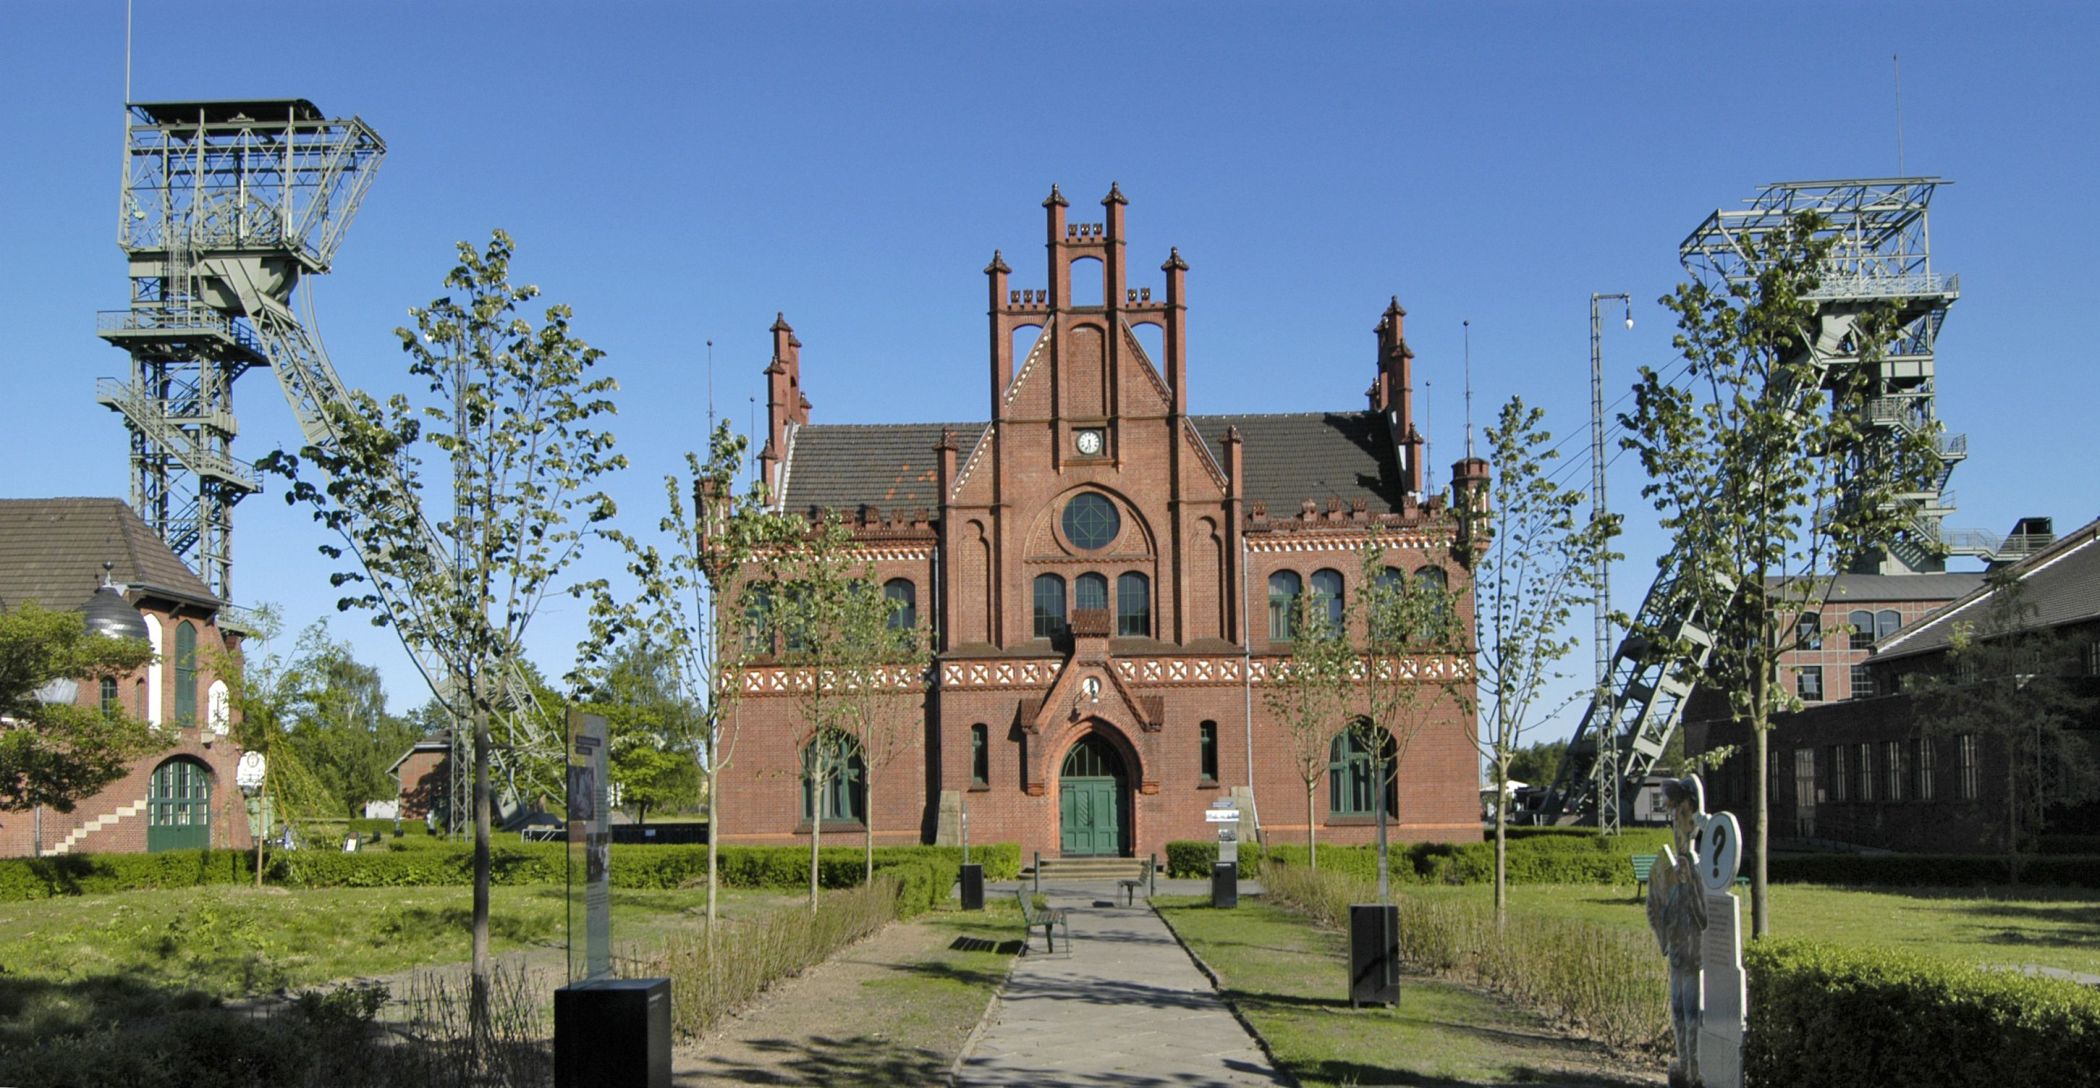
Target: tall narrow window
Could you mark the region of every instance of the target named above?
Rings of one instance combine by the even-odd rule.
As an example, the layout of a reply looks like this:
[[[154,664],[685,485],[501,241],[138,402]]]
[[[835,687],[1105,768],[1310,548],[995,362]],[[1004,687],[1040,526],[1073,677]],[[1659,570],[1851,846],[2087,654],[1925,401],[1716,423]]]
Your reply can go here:
[[[821,806],[821,818],[826,822],[862,822],[865,818],[865,766],[858,745],[849,739],[829,743],[809,745],[803,751],[803,817],[807,822]],[[817,796],[821,778],[821,797]]]
[[[917,625],[915,586],[909,579],[897,578],[885,583],[883,589],[885,599],[891,603],[888,624],[891,630],[908,631]]]
[[[1311,598],[1311,614],[1316,622],[1324,622],[1332,635],[1339,635],[1342,630],[1344,611],[1343,576],[1333,569],[1323,569],[1313,573],[1310,580]]]
[[[1336,735],[1330,743],[1330,814],[1337,816],[1366,816],[1375,814],[1378,795],[1378,762],[1373,760],[1373,752],[1358,729],[1348,728]],[[1383,736],[1385,778],[1384,803],[1389,815],[1396,815],[1394,786],[1390,772],[1394,746],[1390,734]]]
[[[1959,781],[1959,799],[1966,801],[1978,800],[1980,792],[1980,763],[1976,736],[1972,734],[1962,734],[1957,737],[1957,746]]]
[[[1150,615],[1149,580],[1145,573],[1127,572],[1118,576],[1116,587],[1117,634],[1122,637],[1147,637],[1151,635]]]
[[[1821,618],[1819,613],[1809,612],[1802,615],[1797,621],[1796,630],[1797,648],[1801,650],[1822,650],[1822,637]]]
[[[109,677],[104,677],[99,682],[100,709],[106,714],[117,712],[119,708],[119,689],[117,680]]]
[[[197,721],[197,629],[191,621],[185,620],[177,626],[174,666],[175,674],[174,714],[178,725],[195,725]]]
[[[1067,628],[1066,605],[1066,583],[1060,575],[1044,574],[1036,577],[1033,586],[1033,631],[1036,638],[1050,638],[1062,635]]]
[[[1098,573],[1086,573],[1078,576],[1074,581],[1073,606],[1076,611],[1105,611],[1108,606],[1108,584],[1105,576]]]
[[[1875,799],[1872,760],[1872,744],[1864,742],[1853,745],[1853,755],[1855,762],[1853,770],[1853,791],[1854,799],[1861,802],[1870,802]]]
[[[1302,588],[1302,581],[1294,571],[1278,571],[1269,577],[1269,638],[1273,641],[1290,641],[1294,636],[1298,601]]]
[[[1871,650],[1875,637],[1875,623],[1873,613],[1864,609],[1849,612],[1848,623],[1851,629],[1849,636],[1849,648],[1853,650]]]
[[[1863,664],[1850,665],[1851,697],[1855,699],[1871,698],[1876,694],[1873,677],[1869,668]]]
[[[1405,576],[1399,569],[1389,566],[1383,568],[1374,578],[1367,621],[1371,638],[1380,645],[1389,646],[1404,639],[1405,632],[1397,629],[1397,616],[1393,605],[1405,587]]]
[[[1443,568],[1435,566],[1425,566],[1415,571],[1414,578],[1418,589],[1426,594],[1432,593],[1436,616],[1441,617],[1449,606],[1448,595],[1448,574]],[[1431,638],[1438,633],[1434,621],[1425,619],[1423,629],[1419,633],[1420,637]]]
[[[1216,722],[1207,720],[1200,723],[1199,730],[1199,772],[1201,781],[1205,783],[1217,782],[1219,765],[1217,726]]]
[[[989,745],[987,724],[974,724],[971,729],[972,747],[971,767],[972,785],[981,787],[988,785],[989,775]]]
[[[1776,749],[1769,749],[1767,754],[1768,760],[1766,779],[1766,794],[1768,802],[1776,804],[1780,801],[1781,793],[1780,783],[1781,779],[1782,753]]]
[[[1911,756],[1910,760],[1912,772],[1912,796],[1916,801],[1927,802],[1935,800],[1936,794],[1934,778],[1934,742],[1928,738],[1913,738],[1909,743]]]
[[[1835,745],[1828,748],[1830,769],[1829,777],[1830,787],[1829,801],[1842,802],[1849,800],[1849,772],[1846,745]]]
[[[773,587],[766,582],[747,587],[744,594],[744,639],[747,652],[760,655],[768,655],[774,652],[774,622]]]
[[[1902,801],[1905,795],[1905,788],[1909,776],[1906,764],[1906,746],[1900,741],[1886,741],[1883,745],[1883,753],[1885,789],[1885,800],[1893,802]]]

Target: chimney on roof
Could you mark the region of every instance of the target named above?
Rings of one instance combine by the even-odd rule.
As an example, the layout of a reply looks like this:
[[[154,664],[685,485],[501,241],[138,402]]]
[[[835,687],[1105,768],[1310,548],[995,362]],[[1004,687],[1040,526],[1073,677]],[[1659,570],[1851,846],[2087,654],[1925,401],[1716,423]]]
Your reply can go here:
[[[776,313],[776,320],[771,327],[773,340],[772,359],[765,371],[768,389],[768,438],[759,458],[769,495],[777,500],[780,494],[780,468],[786,456],[787,429],[789,424],[806,424],[809,420],[810,405],[799,386],[799,341],[782,313]]]
[[[1411,495],[1423,489],[1423,439],[1415,427],[1412,415],[1412,362],[1414,354],[1404,338],[1405,311],[1394,296],[1375,329],[1378,340],[1377,372],[1368,394],[1371,407],[1385,422],[1399,461],[1403,490]]]

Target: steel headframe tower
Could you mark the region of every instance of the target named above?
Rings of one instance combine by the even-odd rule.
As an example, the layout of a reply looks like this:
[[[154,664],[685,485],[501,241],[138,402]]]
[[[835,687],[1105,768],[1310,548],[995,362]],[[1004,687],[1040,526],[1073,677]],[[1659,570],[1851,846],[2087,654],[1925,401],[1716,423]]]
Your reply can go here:
[[[327,119],[309,100],[284,99],[129,104],[118,236],[129,263],[130,307],[98,315],[98,335],[130,353],[130,375],[98,381],[97,400],[122,415],[130,436],[133,505],[151,528],[224,600],[232,601],[231,509],[261,486],[251,467],[231,454],[237,424],[232,401],[233,382],[253,366],[274,368],[310,442],[327,434],[322,404],[342,396],[341,386],[317,342],[290,310],[290,296],[303,275],[325,273],[386,149],[378,136],[359,119]]]
[[[1628,293],[1592,293],[1590,297],[1591,491],[1593,521],[1601,524],[1608,514],[1600,302],[1613,299],[1622,303],[1626,329],[1633,327]],[[1606,549],[1599,548],[1593,566],[1593,644],[1595,659],[1595,685],[1590,713],[1604,719],[1610,715],[1610,618],[1609,561]],[[1622,807],[1618,780],[1615,774],[1601,773],[1596,777],[1598,827],[1601,834],[1615,834],[1620,830]],[[1595,765],[1605,771],[1617,765],[1612,738],[1604,738],[1604,756]]]
[[[1948,309],[1958,296],[1958,279],[1932,270],[1927,208],[1940,178],[1915,177],[1788,182],[1765,185],[1744,209],[1714,211],[1680,245],[1680,260],[1689,272],[1710,283],[1743,283],[1763,271],[1753,258],[1756,244],[1803,212],[1818,212],[1826,222],[1822,233],[1837,243],[1811,296],[1819,302],[1818,329],[1805,348],[1821,366],[1858,365],[1851,334],[1859,317],[1874,307],[1893,306],[1901,329],[1873,376],[1878,392],[1867,408],[1869,429],[1890,433],[1935,427],[1934,344]],[[1709,621],[1685,601],[1686,557],[1700,542],[1680,540],[1663,562],[1629,633],[1611,657],[1612,700],[1594,702],[1573,734],[1549,801],[1561,819],[1579,818],[1597,804],[1596,782],[1604,775],[1633,790],[1651,773],[1679,723],[1694,685],[1687,672],[1647,652],[1640,630],[1661,631],[1694,647],[1694,666],[1702,665],[1714,642]],[[1871,565],[1880,573],[1942,570],[1948,550],[1940,526],[1953,501],[1943,486],[1967,450],[1964,436],[1941,434],[1937,441],[1938,470],[1930,488],[1901,497],[1909,516],[1909,534]]]

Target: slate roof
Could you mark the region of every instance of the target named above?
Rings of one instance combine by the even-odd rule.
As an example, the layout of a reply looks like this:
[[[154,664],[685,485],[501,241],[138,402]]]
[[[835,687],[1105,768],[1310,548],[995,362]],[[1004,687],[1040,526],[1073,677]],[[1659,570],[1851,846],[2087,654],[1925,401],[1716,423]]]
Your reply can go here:
[[[2034,609],[2031,620],[2035,627],[2047,628],[2100,619],[2100,519],[2063,536],[2044,550],[2006,569],[2006,573],[2018,579],[2023,586],[2021,603]],[[1989,603],[1990,586],[1981,584],[1962,597],[1877,646],[1874,661],[1884,661],[1947,649],[1956,622],[1981,620]]]
[[[1835,577],[1829,593],[1830,606],[1853,603],[1887,603],[1928,601],[1951,602],[1980,586],[1984,578],[1983,572],[1939,572],[1928,573],[1878,575],[1874,574],[1842,574]]]
[[[71,610],[86,602],[101,583],[103,562],[113,562],[112,576],[118,584],[134,584],[197,603],[219,603],[207,587],[155,535],[123,501],[108,498],[57,498],[49,499],[0,499],[0,608],[12,608],[29,601],[53,610]]]
[[[1373,514],[1400,509],[1401,490],[1389,435],[1382,421],[1371,412],[1194,416],[1189,417],[1221,469],[1225,463],[1224,436],[1227,428],[1237,426],[1244,441],[1245,497],[1267,504],[1271,516],[1295,515],[1302,500],[1365,499]],[[978,422],[880,425],[812,424],[795,428],[782,502],[786,509],[805,510],[814,507],[849,510],[870,504],[884,511],[937,510],[935,447],[944,429],[955,431],[959,469],[988,425]]]

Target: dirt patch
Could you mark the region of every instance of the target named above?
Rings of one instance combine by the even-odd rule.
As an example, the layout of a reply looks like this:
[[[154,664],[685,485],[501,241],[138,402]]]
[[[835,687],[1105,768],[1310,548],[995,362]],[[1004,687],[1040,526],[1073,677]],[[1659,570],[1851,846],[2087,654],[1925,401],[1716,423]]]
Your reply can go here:
[[[940,1083],[983,1011],[1003,963],[984,962],[985,952],[964,947],[967,938],[938,914],[890,926],[798,976],[775,985],[707,1037],[674,1053],[674,1082],[679,1085],[723,1083],[790,1085],[923,1085]]]

